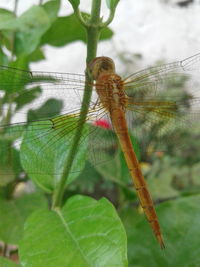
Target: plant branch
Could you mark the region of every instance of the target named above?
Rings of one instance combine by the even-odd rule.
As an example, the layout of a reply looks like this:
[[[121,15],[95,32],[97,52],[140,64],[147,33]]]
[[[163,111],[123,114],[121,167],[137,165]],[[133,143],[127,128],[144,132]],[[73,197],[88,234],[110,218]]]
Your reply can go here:
[[[86,22],[82,16],[82,15],[79,9],[77,8],[73,10],[75,11],[74,12],[76,16],[80,22],[84,27],[88,27],[89,26],[87,22]]]
[[[103,28],[107,26],[112,22],[115,15],[115,12],[116,8],[112,8],[114,9],[110,10],[110,13],[108,18],[105,22],[101,23],[101,27]]]
[[[18,4],[18,0],[15,0],[14,4],[14,8],[13,12],[15,15],[16,16],[17,16],[17,12]]]
[[[11,53],[11,61],[15,60],[14,59],[14,54],[15,46],[16,32],[14,31],[12,36],[11,45],[12,46]],[[17,16],[17,12],[18,4],[18,0],[15,0],[14,4],[14,8],[13,12],[15,15],[16,18]]]
[[[92,92],[92,79],[87,69],[86,70],[86,80],[84,94],[80,112],[79,122],[72,143],[65,166],[62,176],[58,185],[54,192],[53,199],[52,208],[54,209],[62,205],[62,200],[65,188],[65,185],[68,177],[75,157],[78,150],[79,142],[81,138],[83,129],[88,111]],[[88,64],[92,59],[96,57],[97,47],[100,33],[100,29],[99,25],[100,21],[100,14],[101,0],[93,0],[92,5],[91,12],[91,16],[88,24],[83,26],[87,27],[86,28],[87,34],[87,55],[86,64],[88,67]]]

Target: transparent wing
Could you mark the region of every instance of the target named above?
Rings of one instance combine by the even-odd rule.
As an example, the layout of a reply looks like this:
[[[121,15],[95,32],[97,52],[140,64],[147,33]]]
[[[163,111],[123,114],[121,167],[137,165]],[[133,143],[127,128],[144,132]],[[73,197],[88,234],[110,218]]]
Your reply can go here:
[[[146,108],[145,103],[135,106],[134,103],[130,103],[127,108],[127,119],[129,127],[132,133],[143,146],[143,150],[147,150],[149,145],[153,144],[154,147],[153,150],[158,151],[167,151],[171,145],[174,149],[179,150],[185,146],[188,146],[191,135],[186,139],[182,137],[188,135],[194,131],[199,124],[199,112],[191,112],[176,110],[172,107],[171,108],[163,105],[163,107],[157,106],[156,107],[157,103],[149,102],[151,103],[146,102]],[[194,104],[197,105],[197,102],[195,99]],[[184,107],[184,103],[182,106],[181,107]],[[180,107],[180,102],[179,104],[179,109]],[[199,100],[198,104],[200,104]]]
[[[20,115],[27,112],[18,104],[11,110],[10,105],[10,98],[6,99],[7,95],[12,96],[13,103],[21,103],[18,98],[27,100],[30,92],[38,87],[42,88],[41,95],[33,101],[22,102],[28,105],[28,109],[34,109],[44,103],[47,98],[52,97],[64,101],[60,116],[55,116],[51,109],[44,115],[42,120],[36,120],[31,123],[21,123],[26,119],[19,117],[12,122],[20,121],[19,124],[4,125],[0,126],[0,136],[2,145],[1,154],[8,167],[6,173],[13,172],[10,163],[16,156],[18,144],[23,134],[24,138],[21,146],[22,156],[21,161],[23,166],[30,174],[39,175],[38,181],[45,178],[51,183],[51,175],[58,177],[52,181],[57,181],[65,168],[73,138],[79,122],[79,110],[84,87],[84,75],[61,73],[33,72],[25,71],[7,67],[0,67],[0,90],[4,93],[2,98],[5,103],[0,115],[5,118],[13,111]],[[186,130],[198,122],[199,114],[199,101],[198,97],[200,54],[182,61],[144,70],[128,77],[124,82],[127,98],[127,121],[134,135],[142,144],[142,148],[146,149],[152,141],[156,141],[156,150],[165,149],[166,144],[176,144],[178,148],[182,143],[177,129]],[[103,129],[92,124],[104,118],[109,122],[108,116],[102,108],[97,105],[96,96],[94,92],[89,112],[81,138],[77,155],[73,164],[72,173],[76,173],[84,167],[85,158],[89,160],[95,165],[112,158],[117,149],[116,138],[111,125],[109,129]],[[4,168],[0,167],[0,172],[5,175]]]
[[[163,82],[163,86],[168,82],[176,81],[181,77],[185,76],[186,79],[192,76],[198,75],[200,71],[200,53],[195,55],[184,60],[171,63],[162,65],[163,66],[151,67],[135,73],[131,75],[124,79],[124,82],[126,89],[127,94],[129,94],[141,91],[147,91],[153,95],[157,94],[157,91],[162,90],[161,85]]]
[[[188,133],[194,131],[199,126],[200,96],[200,53],[194,56],[181,61],[147,69],[136,73],[124,80],[127,97],[127,119],[134,135],[143,143],[143,148],[146,149],[152,142],[155,150],[163,151],[168,150],[170,146],[179,149],[189,144],[188,141],[182,136],[190,134]]]
[[[2,66],[0,66],[0,92],[4,97],[3,101],[8,103],[12,98],[12,102],[17,103],[16,110],[21,113],[25,113],[27,112],[22,110],[22,104],[29,104],[29,109],[32,108],[33,109],[39,106],[43,103],[48,99],[52,98],[61,100],[65,103],[65,108],[63,108],[63,112],[68,112],[79,107],[83,93],[85,82],[85,77],[84,75],[68,73],[39,72],[35,71],[28,71]],[[29,99],[34,96],[35,101],[29,101]],[[8,109],[4,104],[3,110]]]
[[[70,88],[73,86],[79,88],[85,81],[85,75],[69,73],[48,72],[32,71],[28,71],[20,69],[9,67],[4,66],[0,66],[0,72],[1,88],[8,86],[12,86],[14,89],[23,85],[25,85],[33,83],[43,85],[47,84],[51,89],[55,88],[54,84],[61,84],[65,85]]]
[[[1,138],[0,142],[8,143],[5,147],[1,146],[0,152],[3,156],[7,167],[6,171],[0,167],[0,177],[7,175],[8,176],[13,174],[13,166],[10,165],[13,161],[17,151],[20,146],[21,160],[22,166],[30,176],[43,184],[44,184],[44,179],[48,185],[58,180],[63,173],[67,165],[67,161],[72,157],[70,150],[73,145],[73,141],[79,122],[80,122],[79,113],[75,114],[67,114],[54,117],[47,120],[42,120],[26,123],[19,123],[8,125],[4,125],[0,127],[0,134]],[[84,168],[86,160],[90,161],[94,165],[106,162],[112,158],[117,149],[117,144],[115,135],[110,124],[110,128],[99,127],[97,122],[101,122],[102,119],[105,120],[107,115],[103,109],[89,111],[78,145],[78,150],[74,151],[75,156],[70,173],[71,173],[71,180]],[[55,178],[52,181],[52,176]]]
[[[1,146],[0,153],[4,158],[4,162],[7,168],[0,166],[0,173],[5,176],[5,174],[12,175],[14,166],[10,166],[16,155],[21,144],[21,158],[22,165],[29,175],[36,174],[40,176],[40,179],[46,178],[50,182],[51,175],[60,176],[66,163],[72,143],[73,138],[76,132],[79,122],[79,115],[85,83],[85,76],[80,74],[26,71],[14,68],[0,66],[0,90],[2,93],[2,102],[0,114],[2,121],[0,128],[0,142],[6,142],[6,146]],[[106,131],[101,127],[94,126],[96,122],[106,117],[105,111],[97,103],[96,93],[94,91],[90,105],[90,110],[81,137],[77,155],[73,164],[72,173],[76,173],[84,168],[85,158],[95,165],[106,161],[106,154],[109,154],[110,148],[116,147],[116,142],[113,130]],[[34,101],[30,98],[32,91],[36,90],[40,95],[35,96]],[[13,117],[12,123],[5,124],[8,117]],[[28,123],[22,121],[26,121],[25,114],[28,114]],[[60,106],[58,101],[64,102]],[[38,87],[42,89],[39,92]],[[60,107],[55,109],[56,105]],[[56,115],[61,112],[61,115]]]
[[[15,110],[19,113],[25,113],[27,112],[22,110],[22,105],[28,104],[30,109],[34,109],[39,106],[47,100],[52,98],[63,101],[63,113],[67,113],[79,108],[82,102],[84,90],[92,90],[93,84],[91,83],[86,83],[85,79],[85,75],[80,74],[68,73],[49,72],[29,71],[19,69],[5,66],[0,66],[0,96],[3,95],[4,99],[2,100],[6,103],[12,102],[16,102],[17,106],[16,105]],[[93,94],[92,101],[91,105],[95,103],[97,98],[96,94],[93,89]],[[3,109],[1,105],[2,112],[8,108],[4,104]],[[35,99],[35,101],[28,101],[31,97]],[[49,111],[49,115],[53,116],[53,112],[52,115]],[[99,83],[99,89],[101,86]],[[103,85],[102,88],[103,91]]]

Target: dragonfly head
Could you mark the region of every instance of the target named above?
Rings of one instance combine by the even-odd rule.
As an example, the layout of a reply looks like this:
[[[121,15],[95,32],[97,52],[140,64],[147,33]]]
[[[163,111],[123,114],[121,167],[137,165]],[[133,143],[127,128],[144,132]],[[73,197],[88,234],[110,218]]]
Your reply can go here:
[[[97,57],[91,61],[88,66],[90,72],[94,80],[97,80],[100,74],[105,73],[115,73],[115,66],[114,62],[111,58],[107,57]]]

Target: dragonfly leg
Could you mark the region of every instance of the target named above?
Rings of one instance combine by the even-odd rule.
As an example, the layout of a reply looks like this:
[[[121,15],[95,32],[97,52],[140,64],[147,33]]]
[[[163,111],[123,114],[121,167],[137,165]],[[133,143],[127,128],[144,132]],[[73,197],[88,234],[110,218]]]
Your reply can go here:
[[[98,97],[94,104],[93,105],[91,109],[94,110],[95,110],[97,106],[101,104],[99,97]]]

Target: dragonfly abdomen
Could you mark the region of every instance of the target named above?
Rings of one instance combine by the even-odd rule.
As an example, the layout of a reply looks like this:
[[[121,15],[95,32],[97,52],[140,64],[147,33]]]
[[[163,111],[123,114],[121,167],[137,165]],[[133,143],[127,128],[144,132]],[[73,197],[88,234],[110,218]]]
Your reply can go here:
[[[164,244],[157,215],[154,206],[152,199],[148,190],[147,185],[141,170],[140,166],[133,148],[131,140],[129,135],[125,117],[125,113],[119,108],[112,111],[111,118],[113,126],[118,137],[119,142],[122,150],[133,181],[138,196],[142,207],[144,211],[154,233],[161,247],[164,248]]]

